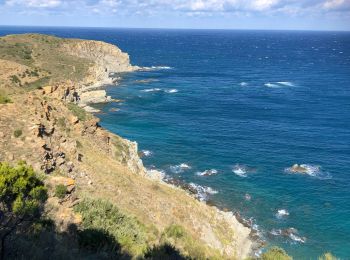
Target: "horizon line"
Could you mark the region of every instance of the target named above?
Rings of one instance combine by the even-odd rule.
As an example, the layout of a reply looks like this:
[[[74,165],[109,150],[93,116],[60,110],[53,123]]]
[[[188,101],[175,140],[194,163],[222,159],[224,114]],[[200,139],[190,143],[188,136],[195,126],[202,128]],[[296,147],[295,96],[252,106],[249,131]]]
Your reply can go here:
[[[0,24],[0,27],[26,27],[49,28],[69,28],[92,29],[127,29],[150,30],[207,30],[216,31],[214,30],[221,31],[284,31],[317,32],[350,32],[350,30],[342,29],[327,30],[317,29],[263,29],[259,29],[245,28],[247,29],[239,28],[195,28],[181,27],[177,28],[173,27],[166,28],[168,27],[124,27],[102,26],[87,26],[65,25],[12,25]]]

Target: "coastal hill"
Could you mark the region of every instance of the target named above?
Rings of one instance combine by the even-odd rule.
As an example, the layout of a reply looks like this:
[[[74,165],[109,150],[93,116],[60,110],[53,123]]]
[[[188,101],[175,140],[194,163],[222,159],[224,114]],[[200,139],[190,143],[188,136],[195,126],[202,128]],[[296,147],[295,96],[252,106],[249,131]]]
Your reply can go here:
[[[131,72],[140,68],[130,64],[128,55],[115,46],[102,42],[73,39],[63,39],[51,36],[35,34],[8,35],[0,39],[0,161],[16,168],[19,161],[25,161],[27,166],[33,168],[39,179],[43,180],[49,192],[42,215],[25,227],[19,227],[4,239],[2,249],[4,256],[9,259],[31,257],[40,259],[55,258],[84,258],[109,259],[113,258],[184,259],[244,259],[251,256],[258,245],[253,241],[254,233],[250,228],[242,224],[232,212],[225,212],[197,200],[188,191],[162,181],[158,173],[148,171],[144,168],[137,149],[137,144],[107,131],[99,126],[97,118],[87,111],[93,110],[88,104],[112,101],[99,86],[118,81],[117,73]],[[276,249],[272,252],[281,256],[285,259],[289,259],[282,250]]]

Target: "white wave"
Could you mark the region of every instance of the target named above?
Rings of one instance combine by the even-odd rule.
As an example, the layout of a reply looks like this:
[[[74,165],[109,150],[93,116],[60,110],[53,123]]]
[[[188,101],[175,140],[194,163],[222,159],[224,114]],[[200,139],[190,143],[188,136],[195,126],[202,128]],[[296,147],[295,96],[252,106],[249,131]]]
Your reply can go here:
[[[141,154],[146,157],[148,157],[152,155],[154,153],[152,151],[148,150],[141,150]]]
[[[209,176],[217,174],[219,172],[215,169],[209,169],[211,170],[206,170],[202,172],[197,172],[196,174],[199,176]]]
[[[173,67],[167,66],[151,66],[151,69],[156,70],[168,70],[173,69]]]
[[[152,88],[148,89],[140,90],[143,92],[157,92],[163,90],[159,88]]]
[[[292,87],[295,86],[292,82],[284,81],[279,81],[281,82],[276,82],[281,85],[288,86]]]
[[[167,93],[176,93],[179,91],[176,89],[169,89],[164,91]]]
[[[251,195],[247,193],[246,193],[244,197],[246,199],[244,200],[250,201],[251,199]]]
[[[296,242],[304,243],[306,242],[306,238],[304,237],[300,237],[297,235],[292,233],[288,236],[291,237],[289,238]]]
[[[280,210],[277,210],[276,216],[277,218],[281,218],[287,216],[289,216],[289,212],[287,210],[283,209],[278,209]]]
[[[238,164],[236,164],[233,168],[232,170],[236,175],[244,178],[247,177],[247,170],[246,166]]]
[[[293,228],[289,228],[285,229],[272,229],[269,233],[274,236],[282,236],[290,239],[294,241],[294,242],[305,243],[307,238],[299,236],[298,231],[297,229]]]
[[[247,86],[249,84],[246,82],[242,82],[238,85],[243,86]]]
[[[282,233],[281,229],[273,229],[269,232],[271,235],[278,236],[282,234]]]
[[[186,170],[192,169],[191,168],[188,164],[184,163],[182,163],[178,165],[174,165],[170,166],[170,171],[176,174],[184,172]]]
[[[263,85],[269,88],[280,88],[281,86],[277,84],[271,83],[266,83]]]
[[[299,164],[295,164],[291,167],[289,167],[285,169],[285,172],[292,174],[299,174],[303,175],[303,174],[307,175],[321,179],[330,179],[331,177],[330,173],[322,171],[322,167],[318,165],[303,164],[297,165]]]
[[[189,183],[189,186],[193,188],[196,192],[195,196],[201,201],[206,201],[208,199],[208,195],[218,194],[217,193],[219,192],[209,187],[203,186],[193,183]]]

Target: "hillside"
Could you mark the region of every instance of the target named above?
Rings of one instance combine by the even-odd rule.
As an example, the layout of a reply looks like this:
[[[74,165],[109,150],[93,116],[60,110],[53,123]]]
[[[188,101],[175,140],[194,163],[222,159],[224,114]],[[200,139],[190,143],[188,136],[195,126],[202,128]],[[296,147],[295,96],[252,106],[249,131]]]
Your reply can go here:
[[[32,166],[48,187],[49,193],[42,219],[49,219],[53,221],[49,228],[41,223],[34,236],[32,229],[15,234],[6,242],[6,253],[8,258],[35,257],[41,259],[50,257],[57,258],[72,258],[88,256],[92,258],[133,258],[138,257],[155,259],[160,256],[171,255],[184,258],[205,259],[209,258],[222,259],[243,259],[251,255],[255,246],[251,238],[251,230],[240,223],[232,213],[224,212],[197,200],[186,191],[163,182],[146,171],[138,154],[137,144],[109,132],[99,126],[98,119],[86,111],[90,102],[108,101],[104,91],[93,89],[102,83],[118,80],[109,78],[110,73],[130,72],[138,68],[130,65],[128,56],[115,46],[100,42],[70,39],[62,39],[45,35],[28,34],[24,35],[12,35],[0,38],[0,162],[8,162],[12,165],[21,160]],[[105,244],[119,244],[117,253]],[[64,191],[58,196],[60,187]],[[102,246],[94,247],[102,241]],[[112,221],[116,215],[121,216]]]

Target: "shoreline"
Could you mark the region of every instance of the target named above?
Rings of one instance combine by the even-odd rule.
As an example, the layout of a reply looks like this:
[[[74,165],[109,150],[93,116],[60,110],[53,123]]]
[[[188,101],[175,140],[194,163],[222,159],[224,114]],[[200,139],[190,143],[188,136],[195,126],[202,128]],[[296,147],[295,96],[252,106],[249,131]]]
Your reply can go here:
[[[213,207],[220,216],[224,218],[233,225],[234,229],[240,231],[239,233],[246,233],[245,228],[249,229],[249,234],[248,236],[250,240],[249,251],[245,248],[244,251],[248,251],[247,256],[254,256],[256,257],[260,255],[263,248],[266,243],[259,235],[259,231],[253,228],[253,224],[248,220],[241,216],[242,215],[238,211],[234,209],[227,211],[221,208],[211,201],[211,203],[206,200],[202,200],[195,195],[198,193],[190,184],[180,180],[172,178],[166,178],[165,174],[159,170],[146,168],[143,163],[142,158],[139,154],[138,145],[137,141],[132,141],[121,136],[124,140],[136,144],[137,154],[138,157],[141,162],[144,177],[153,181],[159,182],[173,189],[184,191],[187,195],[208,207]],[[92,86],[83,87],[83,92],[88,92],[93,93],[99,90],[105,92],[105,97],[109,97],[110,100],[103,102],[90,103],[91,105],[104,103],[106,104],[114,101],[113,100],[105,89],[101,90],[101,88],[112,87],[118,87],[118,83],[123,77],[118,75],[116,82],[111,78],[107,78],[103,80],[95,82]],[[131,73],[139,71],[149,71],[154,69],[152,68],[133,66],[137,69],[124,73]],[[92,113],[96,117],[100,119],[98,115],[102,110],[88,110],[85,108],[91,108],[88,103],[84,108],[87,112]],[[107,129],[105,130],[114,134],[119,134]]]

